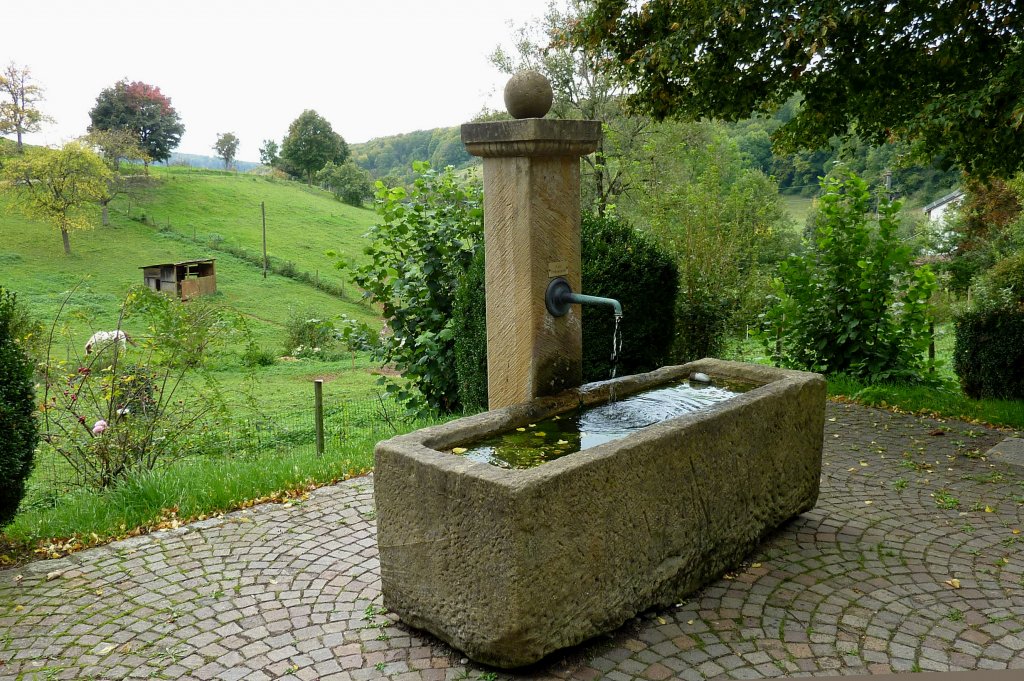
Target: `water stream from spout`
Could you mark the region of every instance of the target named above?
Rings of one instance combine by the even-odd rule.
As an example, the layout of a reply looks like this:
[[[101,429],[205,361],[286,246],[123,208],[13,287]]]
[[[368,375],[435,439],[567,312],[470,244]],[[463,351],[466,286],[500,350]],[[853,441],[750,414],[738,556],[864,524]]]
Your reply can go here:
[[[617,372],[617,367],[622,345],[622,335],[621,328],[622,314],[615,314],[614,327],[612,339],[611,366],[612,364],[610,378],[615,380]],[[613,382],[610,387],[609,396],[609,402],[613,404],[616,400],[615,387]]]

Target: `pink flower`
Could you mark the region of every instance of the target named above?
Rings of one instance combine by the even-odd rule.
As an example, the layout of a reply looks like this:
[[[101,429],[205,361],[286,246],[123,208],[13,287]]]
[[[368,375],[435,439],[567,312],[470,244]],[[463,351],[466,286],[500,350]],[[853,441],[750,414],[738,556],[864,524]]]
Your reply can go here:
[[[91,432],[95,435],[99,435],[107,429],[108,425],[106,421],[100,418],[94,425]]]

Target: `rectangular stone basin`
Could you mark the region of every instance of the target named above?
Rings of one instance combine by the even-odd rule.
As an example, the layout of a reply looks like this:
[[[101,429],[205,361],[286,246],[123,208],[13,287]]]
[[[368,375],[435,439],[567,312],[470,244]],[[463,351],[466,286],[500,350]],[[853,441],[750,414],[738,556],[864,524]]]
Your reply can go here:
[[[384,605],[409,625],[432,633],[480,662],[505,668],[527,665],[554,651],[614,629],[641,611],[673,604],[736,565],[775,527],[816,505],[819,487],[826,389],[821,375],[707,359],[614,380],[616,394],[622,396],[685,378],[695,371],[758,386],[725,402],[645,428],[626,437],[525,470],[504,469],[451,454],[451,449],[558,414],[606,401],[612,381],[592,384],[551,397],[459,419],[379,443],[375,452],[374,489]]]

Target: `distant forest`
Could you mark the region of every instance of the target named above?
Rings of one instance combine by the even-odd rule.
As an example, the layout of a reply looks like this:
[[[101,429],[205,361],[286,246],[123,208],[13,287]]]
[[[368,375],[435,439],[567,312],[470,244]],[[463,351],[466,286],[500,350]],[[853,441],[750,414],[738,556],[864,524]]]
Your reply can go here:
[[[222,159],[218,157],[176,152],[172,152],[167,161],[163,163],[164,165],[175,166],[180,166],[224,170],[224,163]],[[256,168],[260,168],[261,164],[257,162],[234,160],[231,166],[240,172],[247,172]]]
[[[352,159],[376,179],[389,177],[399,184],[406,184],[412,180],[412,162],[417,161],[429,161],[433,167],[440,169],[450,165],[460,169],[476,161],[466,150],[461,140],[460,126],[427,130],[420,130],[408,133],[372,139],[364,143],[350,145]]]
[[[749,166],[759,169],[777,182],[781,193],[814,196],[820,193],[819,179],[829,173],[837,163],[842,163],[865,178],[873,186],[883,185],[886,171],[891,171],[891,194],[915,206],[923,205],[947,193],[961,182],[958,168],[942,169],[941,158],[928,165],[912,162],[910,149],[897,144],[867,145],[854,136],[842,143],[837,137],[828,148],[778,155],[772,150],[771,136],[783,123],[794,115],[800,104],[797,96],[784,105],[772,116],[759,116],[727,124],[726,132],[743,154]],[[472,165],[479,160],[469,155],[461,141],[459,125],[372,139],[368,142],[350,145],[353,160],[375,179],[390,178],[389,184],[407,184],[413,180],[412,161],[428,160],[436,169],[451,165],[459,169]]]

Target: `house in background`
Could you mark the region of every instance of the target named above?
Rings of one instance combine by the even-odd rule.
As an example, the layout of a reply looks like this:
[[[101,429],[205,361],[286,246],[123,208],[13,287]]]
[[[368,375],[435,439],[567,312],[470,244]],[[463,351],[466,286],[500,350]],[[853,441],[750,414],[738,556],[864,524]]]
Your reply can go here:
[[[142,266],[145,284],[152,290],[176,297],[183,301],[199,296],[216,293],[215,259],[206,259]]]
[[[965,193],[961,190],[956,190],[927,205],[922,208],[930,223],[937,227],[944,227],[946,220],[946,215],[947,211],[954,209],[962,203]]]

